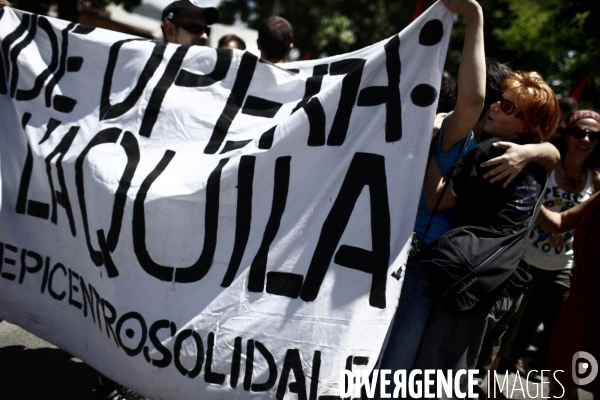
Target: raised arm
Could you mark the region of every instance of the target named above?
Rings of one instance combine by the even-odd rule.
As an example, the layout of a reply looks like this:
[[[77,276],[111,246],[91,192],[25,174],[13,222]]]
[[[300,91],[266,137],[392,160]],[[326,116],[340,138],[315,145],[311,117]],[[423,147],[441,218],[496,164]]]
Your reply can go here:
[[[440,196],[441,196],[445,182],[438,164],[434,156],[429,158],[429,159],[424,182],[423,187],[428,210],[433,212]],[[444,192],[443,197],[438,207],[438,211],[446,210],[455,206],[456,202],[449,187],[448,186]]]
[[[472,130],[479,118],[484,104],[486,79],[485,58],[483,34],[483,14],[480,6],[475,0],[441,0],[449,10],[463,16],[466,20],[466,29],[461,61],[458,76],[458,92],[456,105],[453,113],[447,118],[441,143],[441,151],[446,152],[462,139]]]
[[[498,165],[484,175],[485,179],[490,178],[492,183],[502,179],[507,178],[502,187],[507,187],[510,182],[523,170],[528,163],[533,162],[543,167],[549,172],[560,160],[560,154],[558,150],[555,146],[548,142],[532,144],[520,145],[509,142],[496,142],[493,147],[506,149],[506,152],[500,156],[482,163],[481,167],[488,167]]]
[[[600,192],[597,192],[587,200],[568,210],[561,213],[554,212],[547,209],[543,206],[540,208],[540,212],[536,221],[541,228],[549,232],[555,233],[571,231],[577,228],[581,223],[585,210],[597,197]]]

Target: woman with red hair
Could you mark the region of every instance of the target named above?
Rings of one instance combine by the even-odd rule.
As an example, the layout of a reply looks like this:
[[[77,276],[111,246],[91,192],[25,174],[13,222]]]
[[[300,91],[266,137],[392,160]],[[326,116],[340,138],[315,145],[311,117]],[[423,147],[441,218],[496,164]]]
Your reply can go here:
[[[542,194],[548,171],[532,162],[511,182],[504,188],[502,182],[492,182],[484,177],[491,169],[486,162],[501,155],[505,150],[493,145],[500,140],[521,144],[541,143],[555,130],[560,114],[558,101],[553,91],[537,72],[515,72],[506,79],[501,87],[502,99],[492,104],[483,129],[494,137],[481,143],[472,150],[459,162],[448,180],[448,190],[444,190],[446,182],[435,159],[430,158],[424,184],[424,189],[429,209],[445,210],[452,209],[454,213],[454,227],[477,226],[505,236],[529,227],[534,214],[537,201]],[[476,304],[467,309],[456,311],[439,301],[434,305],[419,352],[416,368],[421,369],[451,370],[478,369],[480,374],[485,374],[490,367],[499,347],[500,338],[506,329],[507,322],[517,309],[524,289],[529,279],[528,273],[517,265],[511,265],[506,279]],[[460,124],[453,123],[449,115],[444,130],[459,129]],[[422,262],[430,266],[441,261],[439,253],[435,259],[427,260],[427,251]]]

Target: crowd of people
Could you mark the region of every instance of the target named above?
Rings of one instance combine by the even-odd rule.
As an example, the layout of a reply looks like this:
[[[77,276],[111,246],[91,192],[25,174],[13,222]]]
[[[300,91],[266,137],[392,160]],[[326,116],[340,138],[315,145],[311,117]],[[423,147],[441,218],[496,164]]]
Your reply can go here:
[[[210,26],[218,22],[220,17],[218,10],[213,7],[202,7],[189,0],[178,0],[168,5],[163,11],[161,17],[161,27],[165,42],[174,44],[207,46],[211,30]],[[263,20],[258,30],[257,45],[263,59],[275,63],[285,62],[286,58],[293,48],[293,27],[285,18],[273,16]],[[246,50],[246,43],[238,35],[228,34],[218,40],[218,49],[233,49]]]
[[[600,114],[592,110],[578,110],[577,101],[569,97],[559,100],[551,88],[537,72],[515,72],[504,63],[485,58],[482,9],[475,0],[442,0],[448,9],[464,17],[466,29],[461,62],[456,81],[444,72],[430,154],[417,215],[409,260],[404,270],[404,282],[395,316],[380,361],[380,369],[400,370],[427,369],[459,371],[465,369],[478,369],[482,378],[489,371],[517,371],[526,375],[530,369],[563,371],[550,386],[552,396],[563,390],[565,399],[577,399],[577,386],[600,396],[600,379],[581,385],[572,378],[574,353],[585,351],[600,360],[600,298],[595,286],[600,280],[600,270],[594,263],[600,241],[600,148]],[[219,11],[212,7],[202,7],[189,0],[177,0],[164,9],[161,20],[165,41],[173,44],[207,46],[211,25],[219,21]],[[262,58],[273,63],[283,63],[293,47],[293,27],[283,17],[269,17],[259,27],[257,44]],[[226,35],[219,40],[219,48],[246,49],[245,41],[234,35]],[[540,324],[544,326],[542,337],[533,358],[526,353]],[[0,6],[10,6],[6,0],[0,0]],[[109,393],[116,399],[113,384]]]
[[[595,357],[600,356],[597,338],[600,300],[593,284],[598,281],[598,269],[591,266],[596,250],[591,245],[599,228],[592,220],[598,213],[597,191],[600,187],[600,150],[596,147],[600,136],[600,115],[592,110],[578,110],[577,100],[568,97],[558,100],[552,89],[537,72],[514,72],[505,64],[484,57],[481,7],[474,0],[442,0],[449,9],[463,16],[466,21],[465,39],[457,81],[445,73],[442,79],[436,124],[413,237],[413,243],[404,275],[404,284],[386,348],[382,352],[380,368],[392,370],[439,370],[455,372],[477,368],[482,382],[489,371],[518,372],[526,377],[532,369],[558,371],[545,393],[568,399],[577,399],[577,386],[600,396],[598,379],[580,385],[574,377],[576,352],[584,351]],[[541,323],[544,331],[533,355],[526,354]],[[487,385],[481,385],[481,395],[496,398],[500,392],[487,393]],[[467,379],[460,382],[466,392]]]

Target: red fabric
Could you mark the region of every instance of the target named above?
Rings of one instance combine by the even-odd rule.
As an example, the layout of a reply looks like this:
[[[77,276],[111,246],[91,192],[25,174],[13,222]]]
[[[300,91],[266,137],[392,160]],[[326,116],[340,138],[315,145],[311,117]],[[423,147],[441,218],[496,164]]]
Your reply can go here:
[[[579,100],[582,94],[584,88],[587,82],[589,75],[588,73],[573,90],[569,96],[577,100]]]
[[[423,0],[418,0],[417,4],[415,6],[414,12],[412,18],[413,21],[418,18],[421,14],[423,9]]]
[[[569,295],[555,328],[551,343],[549,356],[554,370],[565,370],[557,376],[561,383],[574,384],[572,380],[572,358],[577,351],[586,351],[596,358],[600,363],[600,196],[598,196],[586,207],[581,226],[576,230],[573,248],[574,254],[575,268]],[[600,392],[600,373],[590,384],[582,387],[584,390],[596,393]]]

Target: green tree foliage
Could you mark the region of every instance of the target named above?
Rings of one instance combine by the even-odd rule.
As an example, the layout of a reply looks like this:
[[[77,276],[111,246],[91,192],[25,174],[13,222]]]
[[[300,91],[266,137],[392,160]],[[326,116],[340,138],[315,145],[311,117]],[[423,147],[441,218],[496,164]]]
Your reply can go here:
[[[508,7],[509,26],[494,28],[491,34],[503,44],[503,49],[512,55],[512,62],[515,67],[526,70],[538,70],[547,80],[555,83],[555,88],[559,94],[566,95],[589,73],[589,79],[582,97],[583,107],[600,107],[600,75],[597,71],[600,64],[600,2],[593,0],[568,1],[564,0],[504,0]]]
[[[86,1],[74,0],[11,0],[13,6],[20,9],[38,14],[46,15],[52,6],[56,5],[59,18],[76,22],[78,14],[78,3],[82,3],[91,8],[101,10],[105,8],[110,4],[114,4],[123,5],[126,10],[130,11],[135,7],[141,5],[141,0],[90,0]]]
[[[584,77],[589,74],[589,78],[580,101],[581,107],[600,108],[600,76],[596,67],[600,64],[600,1],[596,0],[479,0],[484,12],[485,47],[487,56],[509,63],[514,70],[538,71],[553,87],[559,96],[567,96]],[[452,73],[456,73],[460,59],[460,51],[464,35],[464,22],[459,19],[453,31],[447,67]]]
[[[478,0],[484,10],[486,55],[510,64],[515,70],[536,70],[551,83],[559,95],[566,96],[589,73],[589,78],[581,100],[582,106],[600,108],[600,74],[597,67],[600,63],[600,0]],[[347,52],[373,44],[398,32],[410,23],[417,0],[355,0],[351,2],[340,0],[281,0],[280,15],[290,21],[295,29],[295,46],[301,50],[302,54],[314,58],[323,53],[331,55]],[[274,0],[224,0],[220,7],[224,23],[232,23],[238,17],[252,28],[257,28],[263,19],[273,14]],[[455,77],[458,69],[464,36],[464,21],[459,17],[454,26],[446,67]],[[434,0],[424,0],[424,10],[432,4]]]
[[[398,0],[394,1],[378,0],[355,0],[351,2],[340,0],[288,0],[280,2],[279,15],[287,19],[294,26],[295,34],[294,44],[305,55],[315,58],[324,53],[333,55],[362,48],[394,35],[410,23],[417,0]],[[237,17],[256,30],[262,20],[273,15],[274,0],[224,0],[219,7],[223,23],[232,23]],[[424,9],[432,4],[435,0],[424,0]]]

